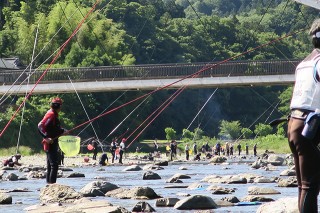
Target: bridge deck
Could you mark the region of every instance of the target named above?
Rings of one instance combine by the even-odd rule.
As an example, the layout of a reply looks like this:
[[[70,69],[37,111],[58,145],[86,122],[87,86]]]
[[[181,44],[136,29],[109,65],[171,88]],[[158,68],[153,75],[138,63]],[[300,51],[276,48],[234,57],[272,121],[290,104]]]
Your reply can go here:
[[[272,61],[236,61],[218,64],[220,62],[212,63],[167,64],[153,65],[115,66],[101,67],[74,68],[54,69],[50,69],[46,74],[34,91],[34,93],[44,94],[47,93],[63,93],[74,92],[74,88],[70,82],[69,77],[72,81],[77,92],[93,92],[123,90],[149,90],[165,86],[177,81],[188,76],[190,77],[169,87],[172,88],[178,88],[185,84],[191,87],[222,87],[235,86],[292,84],[294,80],[294,69],[301,60],[274,60]],[[4,70],[0,72],[0,93],[3,94],[9,89],[15,93],[25,93],[26,89],[30,89],[43,73],[44,70],[33,70],[29,71],[17,70]],[[200,70],[199,76],[192,76],[192,75]],[[30,74],[29,85],[27,88],[27,78]],[[10,88],[14,81],[16,81],[16,86]]]

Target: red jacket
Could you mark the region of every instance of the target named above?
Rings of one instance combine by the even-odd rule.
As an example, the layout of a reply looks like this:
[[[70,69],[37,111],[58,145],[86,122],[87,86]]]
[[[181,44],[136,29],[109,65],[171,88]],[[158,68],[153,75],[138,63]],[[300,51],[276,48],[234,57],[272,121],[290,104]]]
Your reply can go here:
[[[50,109],[45,115],[38,125],[38,129],[41,135],[45,138],[55,138],[60,136],[64,131],[64,129],[60,127],[60,122],[58,118],[58,113],[56,112],[52,109]]]

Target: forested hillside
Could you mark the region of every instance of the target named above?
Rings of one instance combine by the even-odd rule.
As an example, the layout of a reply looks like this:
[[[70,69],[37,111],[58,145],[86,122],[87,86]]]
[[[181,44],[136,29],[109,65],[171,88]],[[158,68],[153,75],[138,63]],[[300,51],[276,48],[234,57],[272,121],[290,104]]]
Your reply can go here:
[[[152,0],[112,0],[99,2],[95,10],[85,21],[78,32],[71,40],[54,63],[52,67],[76,67],[147,64],[206,62],[224,60],[290,33],[295,35],[236,58],[236,60],[264,60],[304,58],[312,48],[307,33],[309,26],[318,15],[319,11],[291,1],[269,0]],[[239,121],[243,127],[251,128],[255,122],[264,123],[269,119],[277,117],[287,113],[291,93],[283,86],[271,87],[230,88],[218,89],[187,89],[147,128],[139,138],[165,138],[164,128],[172,126],[180,135],[183,129],[188,127],[210,95],[214,92],[213,98],[201,112],[190,127],[191,132],[196,128],[202,129],[207,136],[218,137],[220,120]],[[55,53],[74,31],[96,1],[92,0],[30,0],[26,1],[16,0],[2,0],[0,4],[0,48],[1,58],[18,56],[26,66],[30,63],[34,50],[36,56],[32,64],[34,68],[46,68],[53,58]],[[56,95],[61,96],[64,100],[61,117],[65,126],[70,129],[88,120],[86,113],[92,118],[144,94],[149,91],[128,91],[126,92],[113,92],[80,94],[80,99],[74,94],[32,95],[25,106],[21,131],[21,144],[33,147],[39,147],[40,136],[37,132],[37,124],[48,109],[50,99]],[[136,109],[128,119],[124,120],[140,103],[130,105],[100,118],[92,123],[99,137],[109,142],[111,138],[125,133],[129,134],[133,131],[172,94],[175,90],[164,90],[154,94]],[[12,94],[6,99],[2,98],[0,104],[0,130],[5,126],[24,98]],[[0,139],[0,147],[16,146],[22,115],[22,110]],[[93,128],[90,126],[83,131],[83,127],[76,130],[71,134],[79,134],[84,139],[94,136]],[[107,136],[121,121],[124,121],[108,139]],[[307,30],[294,34],[301,29]]]

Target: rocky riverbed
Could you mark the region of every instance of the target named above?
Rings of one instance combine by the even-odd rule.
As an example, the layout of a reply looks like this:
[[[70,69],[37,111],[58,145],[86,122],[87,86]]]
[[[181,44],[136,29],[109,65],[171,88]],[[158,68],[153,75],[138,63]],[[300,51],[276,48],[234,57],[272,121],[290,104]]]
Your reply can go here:
[[[297,192],[295,176],[292,165],[292,157],[273,154],[259,158],[251,156],[235,156],[231,157],[217,156],[211,159],[202,159],[198,161],[185,161],[181,155],[175,161],[169,161],[165,155],[151,161],[142,156],[137,156],[133,154],[126,157],[123,165],[117,163],[104,166],[97,165],[97,161],[90,159],[88,163],[84,161],[84,156],[65,158],[64,165],[60,167],[57,184],[45,185],[45,155],[30,156],[21,158],[22,166],[13,168],[7,167],[1,167],[0,208],[9,212],[142,212],[240,212],[297,212]]]

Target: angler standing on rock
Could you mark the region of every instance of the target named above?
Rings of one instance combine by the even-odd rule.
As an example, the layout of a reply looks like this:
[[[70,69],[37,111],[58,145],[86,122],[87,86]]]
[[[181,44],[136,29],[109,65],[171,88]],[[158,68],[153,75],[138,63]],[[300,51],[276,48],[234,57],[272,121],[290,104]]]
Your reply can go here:
[[[293,154],[298,184],[298,205],[300,213],[314,213],[318,212],[317,199],[319,193],[320,175],[320,153],[317,147],[320,140],[320,136],[319,125],[309,125],[315,128],[304,128],[309,126],[307,120],[308,122],[311,114],[311,121],[319,124],[320,120],[320,114],[316,112],[320,110],[320,62],[320,19],[316,19],[311,26],[310,33],[314,49],[297,67],[295,73],[295,84],[290,106],[291,111],[290,118],[288,125],[288,139],[290,148]]]
[[[38,129],[40,133],[44,138],[42,142],[44,150],[47,156],[47,169],[46,180],[48,184],[56,183],[57,176],[59,163],[60,158],[58,150],[59,147],[58,142],[58,137],[66,131],[60,126],[60,122],[58,118],[58,113],[60,112],[62,104],[62,100],[57,97],[52,100],[50,105],[51,109],[47,111],[45,115],[38,125]]]

